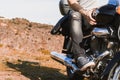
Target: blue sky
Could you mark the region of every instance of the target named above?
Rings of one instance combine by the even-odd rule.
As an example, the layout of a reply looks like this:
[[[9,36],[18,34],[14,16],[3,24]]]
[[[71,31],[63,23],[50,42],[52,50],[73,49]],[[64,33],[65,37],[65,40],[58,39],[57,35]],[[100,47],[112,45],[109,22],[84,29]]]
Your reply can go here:
[[[8,18],[13,18],[17,17],[29,19],[27,20],[40,23],[52,24],[53,26],[62,16],[59,11],[59,0],[1,0],[0,5],[0,16],[2,16]]]

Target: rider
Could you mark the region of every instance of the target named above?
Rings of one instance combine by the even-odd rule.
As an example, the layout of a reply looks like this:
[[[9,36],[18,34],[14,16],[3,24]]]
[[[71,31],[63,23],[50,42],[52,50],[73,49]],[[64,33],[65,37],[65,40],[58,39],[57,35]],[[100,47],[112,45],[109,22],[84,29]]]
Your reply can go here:
[[[72,40],[73,43],[72,44],[74,56],[77,64],[81,71],[83,71],[87,69],[87,68],[95,65],[96,64],[92,61],[89,62],[87,58],[86,59],[85,51],[84,49],[80,47],[80,43],[82,42],[83,37],[82,28],[82,24],[81,26],[82,21],[81,18],[84,18],[85,21],[83,22],[87,24],[85,25],[96,25],[97,23],[95,19],[94,18],[93,19],[91,15],[94,9],[95,10],[97,8],[99,8],[105,5],[110,4],[117,6],[118,4],[119,1],[120,3],[120,0],[116,1],[118,0],[79,0],[79,3],[78,0],[68,0],[68,2],[70,6],[72,9],[71,13],[70,11],[71,18],[71,22],[70,33]]]

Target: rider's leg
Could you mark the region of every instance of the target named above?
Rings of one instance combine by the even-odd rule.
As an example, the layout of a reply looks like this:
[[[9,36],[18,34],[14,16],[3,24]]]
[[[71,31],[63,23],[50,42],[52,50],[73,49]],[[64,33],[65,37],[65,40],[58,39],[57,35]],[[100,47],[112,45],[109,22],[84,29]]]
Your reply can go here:
[[[83,38],[82,27],[82,19],[81,21],[82,17],[80,14],[80,13],[73,11],[71,13],[71,24],[70,33],[72,41],[72,43],[73,53],[78,66],[79,68],[80,66],[81,70],[84,70],[88,67],[94,65],[94,63],[93,62],[89,62],[87,58],[86,59],[85,50],[84,49],[80,47],[80,43],[81,43]]]
[[[74,56],[76,58],[79,56],[86,56],[82,53],[84,53],[84,49],[81,48],[79,44],[82,42],[83,36],[83,35],[81,27],[82,22],[81,21],[81,15],[77,12],[73,12],[75,11],[71,12],[71,24],[70,31],[70,35],[72,39],[72,44]]]

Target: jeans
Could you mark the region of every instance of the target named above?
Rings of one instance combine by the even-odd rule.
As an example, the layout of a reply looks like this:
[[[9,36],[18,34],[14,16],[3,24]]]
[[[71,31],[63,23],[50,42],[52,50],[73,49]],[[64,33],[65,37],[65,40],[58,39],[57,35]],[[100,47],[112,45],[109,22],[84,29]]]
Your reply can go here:
[[[82,25],[82,17],[80,13],[79,12],[71,11],[70,16],[71,23],[70,21],[71,25],[70,26],[70,34],[72,41],[72,43],[73,53],[76,60],[79,56],[84,57],[85,57],[85,56],[84,52],[85,53],[84,49],[80,47],[80,43],[81,43],[83,38]]]

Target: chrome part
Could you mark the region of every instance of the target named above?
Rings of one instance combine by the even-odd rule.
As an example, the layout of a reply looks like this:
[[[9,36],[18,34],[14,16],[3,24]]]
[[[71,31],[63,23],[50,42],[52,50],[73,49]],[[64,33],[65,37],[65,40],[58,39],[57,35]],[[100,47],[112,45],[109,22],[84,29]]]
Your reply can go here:
[[[114,75],[113,80],[120,80],[120,64],[116,69]]]
[[[112,28],[110,26],[109,28],[111,33],[109,34],[112,35],[113,35],[113,31],[114,32]]]
[[[108,50],[105,51],[96,58],[95,57],[94,61],[96,64],[94,68],[94,69],[99,65],[101,60],[105,57],[109,55],[110,55],[110,51],[106,51]]]
[[[118,37],[120,41],[120,26],[119,24],[118,33]]]
[[[106,51],[102,53],[99,57],[104,57],[108,55],[109,55],[110,52],[108,51]]]
[[[97,9],[93,11],[92,16],[95,17],[101,12]]]
[[[51,52],[51,57],[57,61],[61,62],[66,66],[68,66],[72,68],[73,70],[74,73],[77,69],[78,70],[80,69],[71,61],[74,60],[66,56],[66,54],[54,52]]]
[[[106,51],[108,50],[105,51],[98,56],[98,57],[93,60],[95,63],[95,65],[94,70],[99,69],[99,68],[102,64],[101,65],[101,60],[103,60],[103,58],[104,58],[109,55],[110,55],[110,51]]]
[[[120,80],[120,63],[118,66],[118,63],[116,63],[111,70],[109,76],[108,75],[108,80]]]
[[[113,47],[114,45],[114,43],[112,42],[108,42],[107,48],[109,49]]]
[[[94,28],[92,32],[93,35],[98,36],[108,36],[106,35],[110,34],[107,28]]]
[[[96,60],[101,60],[105,57],[110,54],[110,52],[106,50],[107,51],[105,51],[96,58]]]

